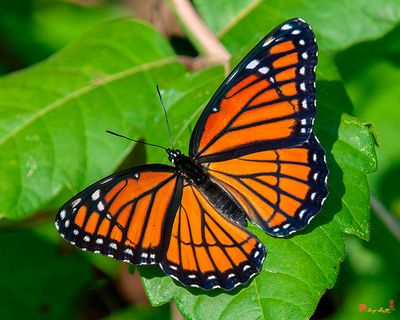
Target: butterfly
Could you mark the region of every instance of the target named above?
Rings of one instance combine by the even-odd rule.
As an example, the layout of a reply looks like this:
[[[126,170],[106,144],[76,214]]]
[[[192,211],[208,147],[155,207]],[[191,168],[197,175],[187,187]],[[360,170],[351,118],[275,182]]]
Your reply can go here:
[[[218,288],[229,290],[247,282],[261,270],[267,250],[262,242],[245,228],[247,221],[251,221],[271,236],[283,237],[305,228],[320,210],[328,194],[327,185],[328,170],[324,151],[312,130],[316,110],[315,71],[317,60],[317,46],[315,37],[309,25],[299,18],[286,21],[261,40],[228,76],[208,103],[198,120],[191,135],[188,157],[175,149],[166,149],[169,160],[174,166],[151,164],[140,166],[111,175],[95,183],[76,195],[59,209],[55,224],[62,237],[79,248],[112,257],[134,265],[158,264],[165,273],[184,285],[208,290]]]

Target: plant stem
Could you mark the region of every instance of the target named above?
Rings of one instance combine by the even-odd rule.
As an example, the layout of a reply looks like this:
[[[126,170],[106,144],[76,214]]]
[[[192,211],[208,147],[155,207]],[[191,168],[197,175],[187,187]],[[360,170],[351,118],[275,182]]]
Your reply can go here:
[[[199,50],[208,58],[210,58],[214,61],[223,64],[226,70],[229,68],[229,63],[231,55],[221,43],[217,37],[213,34],[199,16],[191,4],[189,0],[171,0],[175,12],[181,21],[181,22],[190,34],[194,41],[200,46]]]
[[[370,201],[372,210],[373,210],[378,217],[383,223],[399,242],[400,242],[400,226],[397,220],[393,216],[384,206],[380,201],[371,194],[371,196]]]

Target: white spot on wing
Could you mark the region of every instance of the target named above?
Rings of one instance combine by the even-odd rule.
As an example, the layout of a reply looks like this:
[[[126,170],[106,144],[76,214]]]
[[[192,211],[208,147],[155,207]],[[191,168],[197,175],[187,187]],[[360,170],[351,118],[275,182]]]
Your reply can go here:
[[[300,30],[293,30],[292,33],[294,35],[298,35],[300,32]]]
[[[83,240],[86,242],[89,242],[90,241],[90,237],[86,235]]]
[[[307,105],[307,101],[305,98],[302,102],[302,107],[306,109],[308,108]]]
[[[304,82],[300,84],[300,89],[303,91],[307,90],[306,89],[305,84]]]
[[[100,189],[97,189],[91,196],[92,200],[97,200],[100,196]]]
[[[245,271],[250,268],[250,265],[246,265],[243,267],[243,271]]]
[[[254,69],[259,63],[259,61],[255,59],[256,60],[253,60],[249,63],[247,64],[246,69]]]
[[[275,38],[268,38],[263,45],[263,47],[267,46],[268,45],[275,40],[273,39]]]
[[[305,67],[304,66],[300,68],[299,73],[302,75],[306,74],[305,73]]]
[[[65,225],[64,223],[65,228],[68,228],[70,224],[70,221],[68,219],[65,221]]]
[[[109,247],[116,250],[117,248],[117,244],[115,243],[111,243],[110,242]]]
[[[101,184],[104,184],[112,180],[114,178],[111,177],[109,178],[108,178],[101,182]]]
[[[97,238],[96,241],[97,244],[103,244],[103,239],[101,238]]]
[[[288,30],[292,29],[292,26],[290,24],[286,24],[282,26],[281,29],[282,30]]]
[[[187,276],[189,277],[187,278],[194,279],[197,277],[195,274],[191,274]]]
[[[63,209],[60,213],[60,217],[62,220],[65,219],[66,215],[66,211],[64,210]]]
[[[97,205],[97,207],[99,211],[103,211],[105,207],[104,206],[104,205],[100,200]]]
[[[267,67],[261,67],[263,68],[259,68],[258,71],[263,74],[266,74],[269,70],[269,68]]]
[[[232,74],[228,76],[227,81],[227,82],[231,81],[236,74],[237,74],[238,70],[235,70]]]
[[[302,58],[304,59],[308,59],[308,55],[307,52],[303,52],[302,54]]]
[[[81,198],[79,198],[77,199],[72,202],[72,206],[73,208],[77,206],[81,201]]]
[[[300,41],[299,39],[299,44],[303,46],[305,45],[305,42],[302,38]]]
[[[133,255],[133,254],[132,250],[128,248],[127,250],[126,248],[124,252],[129,255]]]
[[[287,224],[283,225],[283,228],[286,229],[290,226],[290,224]]]

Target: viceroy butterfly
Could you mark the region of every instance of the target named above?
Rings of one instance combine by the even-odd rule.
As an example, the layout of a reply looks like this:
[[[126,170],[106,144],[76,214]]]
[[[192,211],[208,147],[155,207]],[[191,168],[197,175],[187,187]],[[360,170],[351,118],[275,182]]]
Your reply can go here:
[[[90,186],[68,201],[58,212],[55,224],[62,237],[81,249],[103,254],[136,265],[159,264],[163,271],[186,286],[199,287],[206,290],[217,288],[228,290],[246,282],[260,271],[267,251],[256,236],[245,229],[246,221],[250,220],[270,235],[280,237],[286,236],[304,228],[319,211],[327,195],[327,168],[324,150],[311,130],[316,112],[315,81],[315,69],[317,61],[317,44],[310,26],[301,19],[292,19],[279,26],[256,45],[225,80],[206,106],[193,131],[189,147],[189,157],[174,149],[167,149],[168,156],[174,167],[161,164],[144,165],[111,175]]]

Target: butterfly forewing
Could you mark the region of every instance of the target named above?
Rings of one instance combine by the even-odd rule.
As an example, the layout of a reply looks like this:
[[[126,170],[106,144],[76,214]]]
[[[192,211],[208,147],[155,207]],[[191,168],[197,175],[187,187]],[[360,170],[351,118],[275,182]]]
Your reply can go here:
[[[60,210],[56,219],[56,226],[63,237],[73,244],[82,249],[100,253],[121,260],[135,264],[151,264],[158,263],[162,257],[165,243],[168,243],[170,231],[174,215],[178,207],[182,191],[182,180],[177,174],[173,167],[161,165],[147,165],[122,172],[104,179],[84,190],[64,205]]]
[[[201,162],[216,161],[222,158],[231,158],[258,150],[275,149],[281,147],[287,147],[301,143],[307,140],[312,128],[312,124],[315,114],[315,68],[317,61],[317,47],[314,35],[309,25],[300,19],[293,19],[281,25],[261,41],[240,63],[220,87],[206,107],[197,124],[191,137],[190,152],[191,156]]]
[[[307,142],[293,147],[262,151],[219,162],[214,162],[207,164],[208,173],[213,180],[231,195],[241,206],[246,213],[248,218],[269,234],[275,236],[285,236],[299,230],[303,229],[319,211],[328,193],[326,183],[328,171],[323,150],[313,133]]]
[[[160,264],[165,272],[186,285],[205,289],[222,288],[228,291],[240,284],[245,283],[260,271],[265,255],[265,248],[256,237],[240,226],[223,217],[208,201],[202,193],[194,185],[186,185],[183,189],[181,204],[177,212],[173,225],[170,244],[167,250],[165,260]]]

